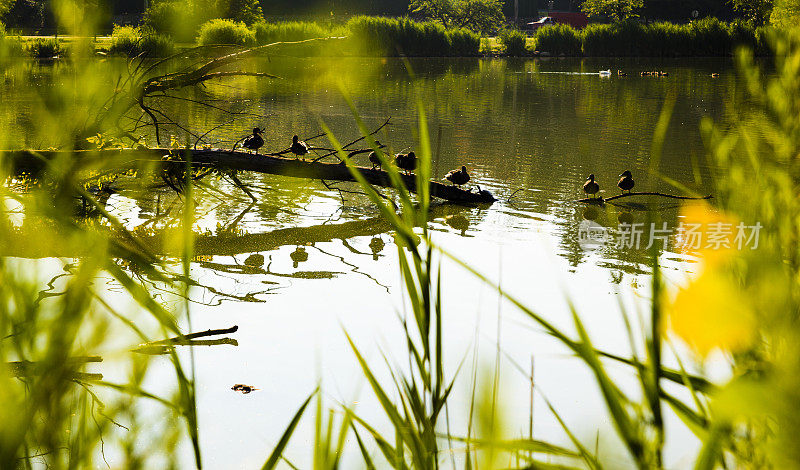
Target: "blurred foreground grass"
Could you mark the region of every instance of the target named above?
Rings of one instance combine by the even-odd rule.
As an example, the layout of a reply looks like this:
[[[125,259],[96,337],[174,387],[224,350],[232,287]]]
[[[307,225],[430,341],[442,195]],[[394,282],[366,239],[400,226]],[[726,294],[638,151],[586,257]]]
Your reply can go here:
[[[631,343],[630,357],[614,356],[595,349],[578,312],[571,310],[575,334],[555,327],[544,312],[535,312],[494,285],[527,319],[568,348],[592,375],[631,467],[664,468],[665,413],[675,413],[703,446],[695,458],[695,468],[792,468],[800,466],[800,409],[796,406],[800,384],[800,243],[800,190],[800,31],[784,31],[773,36],[774,60],[761,72],[747,51],[737,56],[751,99],[747,106],[735,110],[729,123],[703,123],[710,156],[719,165],[717,206],[685,212],[684,220],[742,222],[762,225],[758,249],[705,251],[701,272],[677,290],[664,285],[654,253],[651,307],[648,317],[636,323],[623,311]],[[184,207],[173,241],[184,250],[179,269],[165,265],[86,191],[86,181],[76,159],[68,156],[47,163],[45,171],[23,191],[14,190],[21,182],[10,177],[9,161],[1,162],[5,181],[0,198],[8,209],[0,219],[0,243],[11,243],[20,224],[35,224],[42,244],[54,239],[87,254],[58,266],[69,274],[62,294],[40,295],[54,269],[48,262],[0,258],[0,450],[0,468],[85,468],[99,466],[107,446],[115,451],[118,468],[180,468],[178,446],[190,442],[196,466],[201,467],[192,358],[168,354],[174,379],[171,393],[159,397],[143,389],[149,359],[129,353],[115,333],[121,329],[138,342],[172,336],[192,327],[188,299],[194,213],[191,172],[181,172]],[[550,407],[570,444],[568,448],[528,437],[509,439],[492,416],[498,394],[486,393],[477,364],[455,371],[445,370],[443,304],[439,283],[442,259],[449,259],[492,286],[492,282],[435,244],[426,227],[432,152],[424,110],[420,102],[418,196],[413,200],[393,166],[384,164],[397,190],[397,206],[379,195],[362,179],[363,189],[393,228],[409,315],[402,319],[408,369],[389,367],[391,380],[382,382],[376,365],[350,340],[354,358],[385,415],[380,423],[369,422],[350,407],[334,405],[328,411],[319,395],[315,404],[314,469],[339,468],[343,451],[353,452],[365,468],[595,468],[612,467]],[[31,119],[67,142],[85,134],[84,124],[97,99],[115,92],[88,68],[76,68],[82,91],[57,86],[44,91]],[[446,411],[457,374],[469,374],[473,393],[467,429],[450,429]],[[100,212],[100,223],[125,236],[113,238],[74,218],[76,196]],[[100,381],[80,360],[101,352],[126,381]],[[690,373],[715,356],[728,363],[732,380],[720,384]],[[263,466],[274,468],[314,395],[299,410]],[[640,387],[634,394],[624,390],[608,375],[608,363],[626,365]],[[132,272],[144,274],[183,302],[160,304]],[[148,423],[140,412],[140,400],[154,401],[165,411]],[[679,357],[678,368],[665,367],[664,359],[681,342],[691,353]],[[75,35],[91,36],[91,20],[64,24]],[[112,277],[122,293],[105,292],[100,281]],[[368,142],[377,147],[354,109],[354,119]],[[333,134],[327,133],[342,159],[352,165]],[[77,8],[67,1],[62,7],[66,18]],[[659,132],[652,153],[658,153]]]

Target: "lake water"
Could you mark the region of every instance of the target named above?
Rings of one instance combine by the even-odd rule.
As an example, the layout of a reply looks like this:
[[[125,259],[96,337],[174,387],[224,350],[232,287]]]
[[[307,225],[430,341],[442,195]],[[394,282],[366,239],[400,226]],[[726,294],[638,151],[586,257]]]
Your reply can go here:
[[[624,170],[632,171],[637,190],[681,194],[674,182],[702,195],[713,194],[713,166],[708,163],[699,126],[703,117],[722,119],[738,85],[730,61],[713,59],[683,60],[562,59],[544,60],[480,59],[414,59],[407,66],[399,60],[274,58],[250,64],[253,68],[283,77],[275,81],[246,78],[216,82],[159,104],[163,110],[216,146],[229,146],[256,125],[266,129],[264,151],[284,150],[295,133],[304,138],[319,134],[324,121],[343,142],[360,136],[343,94],[347,93],[369,128],[392,122],[376,137],[397,152],[416,148],[418,140],[418,101],[424,105],[434,148],[434,177],[464,164],[473,178],[470,184],[491,191],[499,201],[486,207],[435,203],[430,224],[434,240],[560,327],[572,330],[567,298],[575,304],[599,348],[628,355],[620,308],[633,317],[648,306],[650,258],[646,247],[617,247],[613,242],[591,250],[579,243],[579,229],[590,221],[613,230],[621,223],[663,223],[673,230],[679,222],[679,205],[662,198],[631,198],[603,207],[581,205],[583,181],[592,172],[607,196],[617,194],[616,181]],[[192,330],[238,326],[238,346],[196,347],[201,443],[208,468],[253,468],[261,465],[302,401],[321,380],[328,404],[360,402],[357,409],[380,429],[386,426],[343,334],[347,332],[379,371],[382,351],[392,363],[404,364],[405,348],[399,316],[405,314],[396,251],[387,225],[366,197],[330,189],[319,182],[266,175],[239,175],[256,189],[257,204],[225,180],[210,181],[213,190],[199,191],[196,257],[191,273],[199,285],[192,291]],[[442,262],[448,376],[477,350],[480,374],[490,377],[499,356],[501,407],[509,436],[528,435],[530,380],[514,364],[528,370],[533,356],[536,384],[576,431],[591,443],[600,428],[603,457],[616,466],[626,466],[625,454],[615,446],[603,403],[586,368],[484,284],[450,262]],[[40,89],[52,80],[70,83],[69,65],[30,63],[5,72],[0,117],[6,147],[57,145],[28,119],[41,104]],[[167,189],[143,193],[123,190],[109,198],[106,206],[130,227],[162,227],[181,212],[174,193]],[[697,448],[675,418],[668,421],[667,466],[684,467]],[[694,267],[693,258],[669,245],[660,257],[668,284],[678,285]],[[461,371],[449,410],[452,428],[462,430],[468,408],[471,371]],[[286,456],[301,468],[308,468],[314,421],[306,419],[294,436]],[[568,442],[542,400],[534,404],[534,435],[556,442]],[[653,159],[653,135],[665,102],[675,102],[657,164]],[[112,60],[96,66],[113,80],[125,63]],[[156,366],[147,385],[160,389],[169,376]],[[243,396],[229,390],[235,382],[258,386],[259,392]],[[610,367],[621,384],[636,385],[627,369]],[[643,70],[664,70],[669,77],[639,77]],[[216,107],[203,106],[185,99],[203,99]],[[264,264],[253,266],[254,254],[264,256]],[[125,380],[106,367],[106,378]],[[324,137],[313,141],[317,146],[330,146]],[[355,184],[340,184],[341,189],[357,191]],[[217,108],[253,115],[231,115]],[[596,74],[611,68],[611,78]],[[171,131],[180,142],[186,133]]]

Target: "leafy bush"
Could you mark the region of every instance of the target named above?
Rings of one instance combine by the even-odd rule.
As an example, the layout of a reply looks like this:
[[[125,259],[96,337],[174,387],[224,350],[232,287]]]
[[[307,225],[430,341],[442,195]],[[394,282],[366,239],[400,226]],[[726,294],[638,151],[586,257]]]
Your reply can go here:
[[[359,52],[367,55],[408,56],[434,56],[477,55],[481,39],[475,34],[461,29],[446,29],[443,25],[433,22],[416,22],[407,18],[396,19],[390,18],[363,16],[352,18],[347,24],[352,39]]]
[[[124,55],[130,57],[144,56],[155,57],[164,57],[172,54],[175,48],[173,42],[168,36],[149,31],[142,32],[140,28],[129,26],[123,26],[115,25],[111,37],[111,45],[108,52],[112,54]]]
[[[518,30],[514,29],[505,29],[498,34],[498,39],[506,55],[513,56],[521,56],[526,54],[526,45],[527,35]]]
[[[536,50],[553,54],[564,54],[570,56],[580,55],[581,51],[581,36],[579,31],[569,25],[561,24],[548,26],[538,29],[534,38]]]
[[[329,34],[323,27],[314,22],[288,22],[274,23],[260,22],[255,24],[253,28],[255,34],[256,42],[260,45],[286,41],[297,41],[328,36]]]
[[[67,51],[59,40],[50,38],[36,38],[28,47],[28,53],[35,58],[52,58],[63,54]]]
[[[765,50],[763,35],[751,26],[743,23],[724,23],[715,18],[704,19],[683,25],[661,22],[646,25],[636,22],[624,22],[613,24],[590,24],[580,34],[583,53],[587,56],[641,56],[662,57],[685,56],[727,56],[732,54],[737,46],[747,46],[759,53]]]
[[[20,57],[24,55],[24,49],[21,42],[16,38],[11,38],[6,35],[5,26],[0,22],[0,59],[8,57]]]
[[[203,24],[200,28],[198,39],[198,43],[202,45],[219,44],[225,44],[246,46],[250,46],[256,44],[256,38],[254,33],[243,23],[225,19],[213,19]]]
[[[450,49],[451,55],[459,57],[473,56],[477,55],[480,48],[480,43],[481,39],[480,35],[466,28],[453,28],[447,30],[447,34],[450,40]]]
[[[193,42],[202,23],[211,18],[198,15],[190,2],[185,0],[154,1],[145,12],[142,23],[143,29],[170,36],[174,41],[183,42]]]
[[[138,55],[138,43],[141,36],[139,28],[131,26],[126,26],[114,25],[111,37],[111,45],[109,49],[109,53],[125,55],[132,57]]]
[[[175,45],[172,39],[166,35],[158,34],[154,32],[147,32],[140,38],[139,49],[141,54],[151,57],[165,57],[174,54],[175,50]]]

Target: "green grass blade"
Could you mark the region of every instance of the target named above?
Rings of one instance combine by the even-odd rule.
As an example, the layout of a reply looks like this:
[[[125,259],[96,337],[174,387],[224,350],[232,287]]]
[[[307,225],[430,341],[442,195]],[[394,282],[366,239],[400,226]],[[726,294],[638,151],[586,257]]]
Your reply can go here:
[[[304,402],[298,410],[287,427],[273,451],[265,463],[262,467],[262,470],[274,470],[281,459],[282,454],[289,441],[306,408],[310,402],[314,395],[318,393],[318,389],[315,389],[311,394]]]

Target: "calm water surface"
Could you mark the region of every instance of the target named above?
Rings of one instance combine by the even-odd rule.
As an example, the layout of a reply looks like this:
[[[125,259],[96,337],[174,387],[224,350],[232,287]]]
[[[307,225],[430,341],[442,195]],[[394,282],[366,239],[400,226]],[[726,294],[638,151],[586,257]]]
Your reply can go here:
[[[587,219],[614,230],[619,223],[652,222],[677,226],[679,208],[669,200],[640,198],[628,204],[595,208],[576,203],[587,175],[594,172],[606,196],[614,194],[619,173],[631,170],[638,190],[679,193],[668,180],[701,194],[711,194],[714,169],[707,162],[699,127],[704,116],[720,120],[737,85],[730,63],[723,61],[425,59],[411,61],[412,75],[400,61],[369,59],[344,60],[272,58],[251,65],[284,78],[272,81],[241,79],[212,83],[183,97],[208,100],[216,106],[251,115],[232,115],[185,100],[166,100],[161,106],[189,128],[204,134],[216,146],[229,146],[257,125],[266,129],[264,150],[283,150],[295,133],[304,138],[319,134],[324,121],[343,142],[359,137],[343,93],[347,94],[368,126],[376,127],[391,117],[391,124],[376,137],[397,152],[415,148],[418,140],[418,98],[425,108],[435,149],[434,177],[465,164],[472,176],[471,184],[491,191],[500,201],[485,207],[436,203],[430,223],[434,240],[559,326],[571,329],[566,299],[573,301],[600,348],[627,355],[621,308],[633,317],[648,304],[648,250],[606,246],[586,251],[578,242],[578,225]],[[266,175],[241,175],[258,190],[255,204],[225,180],[209,182],[228,196],[208,191],[199,200],[197,257],[191,272],[200,285],[193,290],[193,330],[239,325],[238,345],[196,349],[202,444],[208,468],[252,468],[261,465],[303,399],[321,379],[329,403],[352,403],[381,429],[385,424],[342,333],[347,331],[380,371],[382,351],[391,362],[403,365],[405,348],[398,316],[404,314],[395,247],[388,227],[365,197],[329,189],[319,182]],[[573,428],[591,442],[598,427],[608,463],[624,466],[627,461],[615,445],[602,403],[588,371],[489,288],[450,262],[443,262],[447,363],[451,375],[464,357],[477,352],[481,373],[491,374],[500,347],[501,408],[509,436],[526,435],[530,411],[528,374],[533,357],[536,383]],[[22,71],[6,72],[0,116],[8,147],[55,145],[25,119],[39,104],[37,88],[53,80],[70,81],[68,66],[30,63]],[[106,206],[133,227],[161,227],[179,212],[174,194],[167,190],[143,193],[122,191],[110,197]],[[696,448],[674,418],[668,424],[670,465],[681,468]],[[680,283],[693,268],[692,258],[669,247],[661,255],[668,283]],[[541,399],[534,403],[534,435],[557,442],[567,441]],[[302,469],[308,467],[313,424],[307,419],[295,434],[287,457]],[[453,428],[462,430],[469,407],[469,373],[462,372],[449,412]],[[653,133],[666,101],[675,103],[658,162],[653,161]],[[229,390],[233,383],[251,383],[262,390],[244,397]],[[600,78],[595,72],[608,68],[627,71],[627,77]],[[169,376],[156,367],[148,384],[160,388]],[[611,369],[621,383],[637,386],[625,369]],[[669,78],[639,77],[641,70],[666,70]],[[102,71],[113,77],[122,64],[110,60]],[[340,184],[341,189],[357,191],[355,184]],[[313,142],[328,147],[325,137]]]

